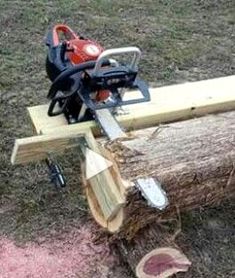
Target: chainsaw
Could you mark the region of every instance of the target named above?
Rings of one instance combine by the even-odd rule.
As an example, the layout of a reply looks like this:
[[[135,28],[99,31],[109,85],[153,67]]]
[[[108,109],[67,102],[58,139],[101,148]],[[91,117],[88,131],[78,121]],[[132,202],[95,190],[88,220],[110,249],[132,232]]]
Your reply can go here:
[[[57,25],[47,34],[46,43],[48,47],[48,52],[46,62],[46,69],[48,76],[52,82],[47,98],[51,100],[48,111],[48,116],[56,116],[60,114],[64,114],[69,124],[95,119],[100,123],[101,127],[109,138],[110,133],[107,126],[103,126],[102,113],[96,111],[106,109],[105,116],[107,116],[108,110],[112,116],[117,112],[117,108],[126,105],[149,101],[150,97],[148,87],[145,82],[137,78],[138,70],[138,65],[141,53],[137,47],[128,47],[105,50],[101,45],[96,42],[78,35],[66,25]],[[141,96],[136,99],[124,99],[124,94],[133,89],[139,90]],[[130,63],[119,62],[113,58],[121,55],[132,55]]]
[[[112,140],[121,137],[126,137],[125,133],[119,125],[115,118],[119,108],[123,106],[149,101],[150,95],[148,87],[146,83],[138,78],[138,65],[141,55],[141,51],[136,47],[129,47],[117,48],[105,50],[101,45],[96,42],[78,35],[70,28],[65,25],[57,25],[47,33],[46,44],[48,47],[48,52],[46,60],[46,68],[47,74],[52,83],[47,96],[50,100],[48,111],[48,115],[53,117],[63,114],[70,124],[91,120],[95,120],[100,126],[103,132]],[[160,208],[157,204],[156,196],[165,196],[161,192],[160,186],[151,178],[137,180],[136,185],[151,205]],[[47,162],[51,175],[51,181],[57,186],[61,187],[65,186],[66,182],[60,167],[48,158]],[[125,99],[126,95],[130,94],[131,90],[136,90],[140,92],[140,96],[136,98]],[[115,59],[113,58],[123,56],[129,57],[129,62]]]

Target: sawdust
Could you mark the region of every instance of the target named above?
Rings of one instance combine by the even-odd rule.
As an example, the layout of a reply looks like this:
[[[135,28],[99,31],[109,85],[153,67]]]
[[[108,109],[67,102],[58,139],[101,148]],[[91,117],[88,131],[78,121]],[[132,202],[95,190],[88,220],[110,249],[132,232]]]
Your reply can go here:
[[[116,260],[115,256],[112,255],[107,243],[105,242],[98,244],[93,244],[92,224],[85,225],[78,230],[71,231],[69,234],[65,234],[56,239],[48,241],[43,238],[40,239],[38,243],[32,242],[19,246],[17,246],[15,242],[5,237],[1,237],[0,242],[0,278],[24,278],[28,277],[33,278],[49,278],[73,277],[94,278],[107,277],[110,268]]]

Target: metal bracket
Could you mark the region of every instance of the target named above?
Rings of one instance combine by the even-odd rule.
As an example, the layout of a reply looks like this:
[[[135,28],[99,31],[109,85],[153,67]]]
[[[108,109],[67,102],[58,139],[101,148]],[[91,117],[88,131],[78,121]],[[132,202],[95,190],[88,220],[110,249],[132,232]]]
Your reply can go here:
[[[52,158],[50,154],[48,154],[48,158],[45,161],[47,165],[49,170],[50,180],[53,184],[54,184],[55,188],[59,189],[65,187],[66,185],[66,180],[62,170],[59,164],[55,162]]]

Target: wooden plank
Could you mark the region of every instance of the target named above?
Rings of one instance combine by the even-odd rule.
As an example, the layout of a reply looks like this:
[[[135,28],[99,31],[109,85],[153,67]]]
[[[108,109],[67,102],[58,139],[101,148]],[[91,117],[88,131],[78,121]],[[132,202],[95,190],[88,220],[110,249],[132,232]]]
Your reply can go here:
[[[67,125],[67,122],[64,116],[65,115],[60,115],[53,117],[48,116],[47,112],[48,108],[48,105],[40,105],[38,106],[28,107],[27,109],[30,116],[32,120],[33,125],[37,134],[39,134],[41,133],[41,129],[47,127],[47,128],[64,125]]]
[[[160,123],[200,116],[210,113],[221,112],[235,109],[235,75],[231,76],[207,80],[181,84],[158,88],[154,88],[150,89],[151,95],[151,102],[133,105],[123,107],[129,111],[129,114],[118,116],[117,119],[121,125],[125,127],[128,130],[138,129],[157,125]],[[47,130],[53,127],[64,125],[66,122],[65,118],[61,115],[56,117],[48,117],[47,114],[48,105],[39,105],[41,106],[30,107],[29,110],[30,116],[38,133],[40,133],[42,129]],[[66,127],[66,130],[92,129],[94,135],[96,136],[100,135],[100,129],[94,121],[87,122],[71,125]],[[132,97],[135,92],[134,93],[130,93]]]
[[[63,152],[66,148],[75,146],[76,142],[71,138],[78,138],[84,136],[87,131],[80,130],[69,134],[63,132],[55,134],[45,135],[39,135],[20,139],[16,139],[15,142],[11,158],[11,164],[22,164],[40,160],[45,159],[49,153],[55,152],[60,153],[58,152]]]

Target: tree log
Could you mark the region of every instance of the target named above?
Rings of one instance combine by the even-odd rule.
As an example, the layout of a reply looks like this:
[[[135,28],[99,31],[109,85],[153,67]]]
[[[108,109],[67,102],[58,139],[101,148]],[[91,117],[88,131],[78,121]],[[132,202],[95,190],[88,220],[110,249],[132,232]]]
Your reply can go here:
[[[149,225],[142,230],[138,232],[136,236],[130,241],[123,239],[116,242],[116,246],[120,254],[124,261],[128,263],[133,272],[139,278],[150,278],[154,277],[159,278],[165,278],[170,276],[178,272],[183,272],[187,271],[191,264],[191,263],[182,251],[180,247],[175,243],[175,235],[173,235],[168,231],[155,223]]]
[[[136,131],[131,133],[129,138],[121,139],[110,142],[99,141],[103,154],[114,162],[114,166],[110,170],[113,176],[118,182],[119,189],[125,200],[125,206],[121,208],[116,215],[111,221],[107,221],[102,214],[94,194],[89,186],[89,180],[84,182],[86,186],[86,192],[91,211],[98,223],[109,231],[115,233],[115,237],[131,240],[139,229],[156,220],[166,219],[171,217],[175,213],[177,207],[181,211],[191,210],[197,207],[208,205],[217,204],[224,199],[235,195],[235,171],[234,167],[235,159],[235,138],[234,134],[235,126],[235,112],[228,112],[184,121]],[[167,195],[169,200],[169,204],[165,210],[161,211],[149,206],[138,190],[134,185],[133,181],[137,178],[151,176],[160,182]]]

